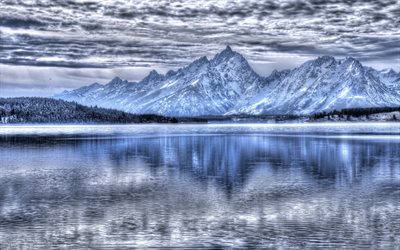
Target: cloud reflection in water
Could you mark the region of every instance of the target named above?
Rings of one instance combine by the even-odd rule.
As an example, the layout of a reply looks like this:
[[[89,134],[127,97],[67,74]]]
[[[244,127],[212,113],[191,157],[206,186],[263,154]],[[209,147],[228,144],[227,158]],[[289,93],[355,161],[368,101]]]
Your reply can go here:
[[[42,248],[60,245],[73,248],[96,247],[109,248],[133,246],[181,246],[206,247],[219,246],[324,247],[359,247],[392,248],[399,245],[400,219],[398,212],[400,205],[400,142],[388,140],[357,140],[349,138],[330,138],[307,136],[220,135],[165,135],[125,138],[85,138],[67,139],[47,137],[29,138],[4,137],[0,140],[2,165],[0,179],[0,245],[3,249],[11,244],[33,248]]]

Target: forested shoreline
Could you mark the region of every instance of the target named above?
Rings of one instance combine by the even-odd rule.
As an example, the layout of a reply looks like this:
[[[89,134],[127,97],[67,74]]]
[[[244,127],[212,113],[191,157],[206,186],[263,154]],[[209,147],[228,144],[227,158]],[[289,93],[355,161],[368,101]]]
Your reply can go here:
[[[151,114],[134,114],[112,109],[101,108],[96,106],[90,107],[73,102],[49,98],[35,97],[17,97],[15,98],[0,98],[0,124],[101,124],[108,123],[112,124],[145,123],[187,123],[222,122],[267,121],[271,121],[280,122],[300,120],[305,121],[375,121],[400,121],[400,107],[352,108],[327,112],[316,113],[308,117],[304,116],[249,116],[243,115],[199,117],[168,117]]]
[[[330,118],[336,117],[350,119],[351,117],[355,117],[355,118],[364,116],[367,118],[371,115],[377,114],[388,113],[396,112],[400,112],[400,107],[375,107],[373,108],[351,108],[339,110],[334,110],[330,112],[325,112],[317,113],[312,116],[313,119],[320,119],[326,117]],[[392,120],[397,120],[397,117],[394,113],[392,117],[394,119]]]
[[[36,97],[19,97],[15,98],[0,98],[0,123],[5,124],[31,123],[35,124],[50,123],[132,123],[175,123],[179,121],[175,118],[149,114],[150,115],[136,115],[117,110],[86,106],[73,102],[66,101],[48,98]]]

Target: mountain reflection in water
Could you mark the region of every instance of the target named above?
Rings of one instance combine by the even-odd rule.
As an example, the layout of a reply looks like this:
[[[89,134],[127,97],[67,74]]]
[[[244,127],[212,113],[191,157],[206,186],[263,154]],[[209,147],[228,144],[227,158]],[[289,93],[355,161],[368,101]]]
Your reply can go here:
[[[364,139],[349,137],[297,136],[293,135],[217,134],[209,135],[187,134],[183,135],[149,135],[113,138],[91,137],[80,138],[68,137],[21,137],[3,136],[0,140],[0,248],[14,247],[39,248],[59,246],[77,249],[81,248],[174,247],[215,247],[220,246],[297,248],[312,247],[335,248],[396,248],[400,245],[400,140],[376,138]]]

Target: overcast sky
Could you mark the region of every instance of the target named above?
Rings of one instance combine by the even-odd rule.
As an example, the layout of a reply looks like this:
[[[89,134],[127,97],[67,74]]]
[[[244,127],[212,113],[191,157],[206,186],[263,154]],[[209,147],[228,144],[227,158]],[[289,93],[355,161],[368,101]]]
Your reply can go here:
[[[304,1],[282,0],[269,1],[251,0],[214,1],[190,0],[168,1],[164,0],[150,1],[137,0],[129,1],[44,0],[40,1],[0,0],[0,96],[38,95],[43,96],[95,82],[105,83],[115,76],[134,81],[142,79],[152,68],[162,73],[170,69],[179,68],[204,55],[211,57],[228,45],[245,56],[260,75],[267,75],[274,69],[292,68],[306,61],[321,55],[331,55],[339,58],[349,56],[359,59],[363,64],[379,69],[390,68],[400,71],[400,0],[314,0]]]

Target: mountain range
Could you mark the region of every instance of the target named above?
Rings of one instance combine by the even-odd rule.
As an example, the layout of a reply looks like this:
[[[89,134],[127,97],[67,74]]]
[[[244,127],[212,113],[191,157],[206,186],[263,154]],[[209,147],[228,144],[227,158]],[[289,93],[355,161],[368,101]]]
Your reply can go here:
[[[65,91],[54,96],[56,98],[80,103],[86,105],[117,109],[136,114],[155,114],[171,116],[195,116],[243,114],[254,115],[304,115],[347,108],[372,107],[385,107],[400,106],[400,73],[390,70],[378,70],[364,66],[357,60],[351,57],[340,60],[330,56],[323,56],[307,62],[294,69],[279,71],[275,70],[267,77],[262,77],[255,72],[244,57],[227,46],[224,50],[216,55],[211,60],[206,57],[201,57],[185,67],[175,71],[172,70],[163,75],[153,70],[142,80],[138,82],[130,82],[117,77],[104,85],[96,83],[70,91]]]

